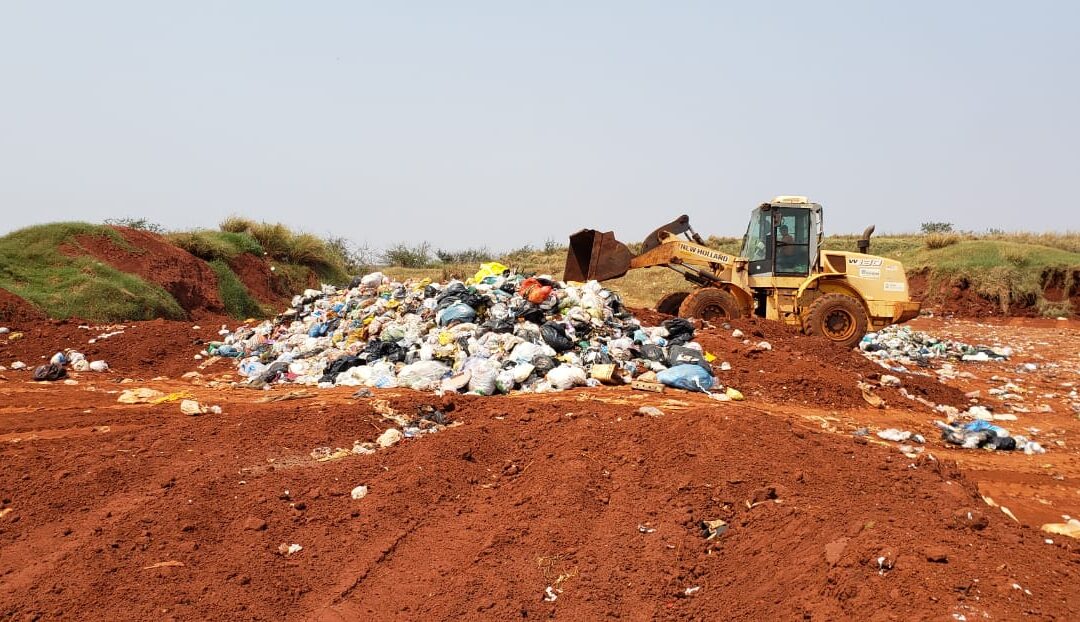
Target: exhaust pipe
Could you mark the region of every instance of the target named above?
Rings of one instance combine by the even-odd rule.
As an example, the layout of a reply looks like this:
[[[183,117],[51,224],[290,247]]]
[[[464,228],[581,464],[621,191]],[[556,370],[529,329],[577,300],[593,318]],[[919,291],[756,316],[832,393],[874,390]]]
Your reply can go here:
[[[871,225],[864,230],[861,238],[857,242],[858,252],[862,254],[868,254],[870,246],[870,238],[875,229],[875,225]]]

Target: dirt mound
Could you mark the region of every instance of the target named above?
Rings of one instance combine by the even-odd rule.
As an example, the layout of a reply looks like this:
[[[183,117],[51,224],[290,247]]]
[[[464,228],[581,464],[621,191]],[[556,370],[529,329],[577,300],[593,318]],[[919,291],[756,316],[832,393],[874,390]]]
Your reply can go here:
[[[191,322],[161,320],[121,324],[81,324],[75,320],[38,320],[21,326],[23,338],[13,341],[0,339],[0,365],[8,365],[19,359],[32,368],[43,363],[56,352],[70,348],[82,353],[90,360],[105,360],[112,373],[101,377],[90,373],[89,377],[114,378],[119,375],[147,379],[158,376],[177,377],[196,368],[200,363],[192,358],[203,349],[204,342],[219,338],[217,332],[222,324],[233,325],[234,321],[227,318],[204,318],[205,322],[196,331]]]
[[[20,297],[4,289],[0,289],[0,322],[18,326],[37,321],[45,317],[44,313],[34,305]]]
[[[972,489],[947,463],[904,460],[893,451],[808,429],[736,404],[717,404],[702,396],[680,396],[678,403],[620,388],[554,395],[445,400],[408,392],[377,392],[402,413],[432,402],[461,425],[370,455],[318,462],[308,455],[315,446],[350,447],[354,440],[372,440],[388,426],[365,400],[351,400],[345,390],[274,404],[257,404],[261,392],[194,389],[201,401],[223,404],[225,414],[186,418],[173,405],[117,407],[114,395],[54,385],[50,392],[13,394],[0,434],[22,440],[0,444],[3,460],[20,468],[0,470],[6,515],[0,523],[0,548],[9,570],[0,580],[0,609],[14,619],[49,617],[128,619],[566,619],[842,619],[881,611],[898,619],[1013,619],[1022,613],[1067,620],[1080,606],[1076,553],[1069,542],[1048,546],[1037,531],[1023,528],[983,505]],[[701,522],[726,520],[728,532],[706,540]],[[644,402],[666,411],[661,418],[633,416]],[[365,499],[350,499],[350,489],[362,483],[370,488]],[[290,557],[277,552],[282,543],[303,547]],[[34,411],[44,402],[50,409],[46,424]]]
[[[737,388],[748,397],[756,397],[768,402],[812,405],[822,408],[846,408],[867,406],[856,383],[862,380],[876,382],[884,370],[855,351],[839,348],[823,337],[806,336],[795,328],[778,322],[754,318],[746,318],[725,323],[731,328],[710,325],[698,329],[694,339],[708,352],[716,356],[714,371],[721,383]],[[904,387],[912,394],[934,402],[957,406],[966,403],[963,393],[941,383],[934,377],[913,374],[893,373],[902,378]],[[633,309],[634,315],[646,325],[658,325],[671,317],[652,310]],[[874,392],[890,403],[913,404],[896,389],[879,388]],[[725,361],[731,364],[731,371],[720,371],[720,364]],[[769,342],[771,350],[763,350],[756,346],[763,341]],[[742,330],[743,336],[737,339],[731,335],[734,329]]]
[[[76,237],[73,244],[67,244],[60,250],[69,255],[88,254],[119,270],[137,275],[147,281],[159,285],[177,300],[181,307],[193,318],[221,315],[225,311],[218,291],[216,275],[206,263],[154,233],[123,227],[113,227],[135,250],[123,248],[107,237],[86,235]]]
[[[277,306],[287,305],[291,299],[291,294],[282,291],[278,285],[276,276],[272,270],[270,264],[264,259],[248,253],[241,253],[229,261],[229,266],[241,281],[253,297],[260,303]]]

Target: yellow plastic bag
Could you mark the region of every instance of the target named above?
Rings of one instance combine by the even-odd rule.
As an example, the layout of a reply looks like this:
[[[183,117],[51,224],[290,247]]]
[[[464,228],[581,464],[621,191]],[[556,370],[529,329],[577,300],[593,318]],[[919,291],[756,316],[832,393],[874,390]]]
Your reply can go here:
[[[480,268],[476,274],[469,280],[469,284],[481,283],[485,278],[501,276],[508,268],[508,267],[498,262],[490,262],[481,264]]]

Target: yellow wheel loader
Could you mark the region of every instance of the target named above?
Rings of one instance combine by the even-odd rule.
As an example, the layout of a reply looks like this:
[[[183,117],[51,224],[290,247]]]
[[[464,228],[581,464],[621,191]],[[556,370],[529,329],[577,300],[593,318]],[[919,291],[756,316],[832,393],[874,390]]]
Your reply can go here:
[[[855,347],[869,328],[875,329],[916,317],[921,304],[910,299],[906,275],[901,262],[867,254],[874,226],[868,227],[858,242],[859,253],[820,249],[823,236],[822,206],[800,196],[781,196],[760,205],[752,213],[740,257],[710,249],[692,228],[686,215],[653,231],[642,244],[642,252],[635,255],[611,233],[585,229],[571,235],[564,276],[567,281],[606,280],[621,277],[632,269],[665,266],[680,273],[697,289],[669,294],[657,302],[657,310],[671,315],[715,321],[755,315],[799,327],[807,334],[823,336],[844,347]]]

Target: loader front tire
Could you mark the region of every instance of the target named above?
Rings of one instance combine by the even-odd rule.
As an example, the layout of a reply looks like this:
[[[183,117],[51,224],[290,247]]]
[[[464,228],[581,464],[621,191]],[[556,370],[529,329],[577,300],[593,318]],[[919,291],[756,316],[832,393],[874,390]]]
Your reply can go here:
[[[655,308],[659,312],[667,315],[678,316],[680,307],[684,300],[689,296],[689,292],[676,292],[665,295],[658,301]]]
[[[830,293],[819,297],[812,303],[807,312],[803,324],[804,332],[809,335],[823,336],[837,345],[846,348],[855,347],[866,333],[868,322],[867,314],[862,304],[851,296],[835,293]]]
[[[735,296],[729,292],[715,287],[706,287],[695,290],[687,295],[680,305],[678,315],[684,318],[697,318],[709,321],[721,321],[741,318],[745,315],[743,307]]]

